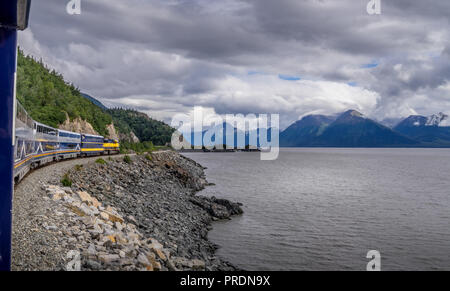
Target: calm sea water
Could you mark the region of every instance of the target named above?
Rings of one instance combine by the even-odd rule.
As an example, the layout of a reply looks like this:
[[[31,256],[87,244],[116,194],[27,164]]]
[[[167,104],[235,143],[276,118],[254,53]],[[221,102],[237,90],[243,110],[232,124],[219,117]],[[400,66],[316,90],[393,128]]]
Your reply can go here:
[[[209,181],[217,184],[206,189],[201,194],[226,198],[244,203],[245,214],[230,221],[216,223],[208,238],[221,246],[217,255],[246,270],[365,270],[368,260],[365,256],[369,250],[378,250],[381,254],[381,270],[450,270],[450,149],[282,149],[278,160],[269,162],[259,160],[259,153],[188,153],[184,154],[209,168],[205,171]]]

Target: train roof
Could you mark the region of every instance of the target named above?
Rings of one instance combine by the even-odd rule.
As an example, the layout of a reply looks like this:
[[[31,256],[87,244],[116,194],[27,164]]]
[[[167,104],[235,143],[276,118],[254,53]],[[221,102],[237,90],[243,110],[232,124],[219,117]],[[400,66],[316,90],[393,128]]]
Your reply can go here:
[[[81,137],[81,134],[79,133],[69,131],[58,129],[59,133],[60,132],[71,134],[80,135]]]
[[[81,134],[87,137],[101,138],[104,139],[104,137],[103,136],[88,134]]]
[[[48,128],[53,129],[56,131],[59,129],[57,129],[47,125],[33,120],[36,125],[41,126]]]

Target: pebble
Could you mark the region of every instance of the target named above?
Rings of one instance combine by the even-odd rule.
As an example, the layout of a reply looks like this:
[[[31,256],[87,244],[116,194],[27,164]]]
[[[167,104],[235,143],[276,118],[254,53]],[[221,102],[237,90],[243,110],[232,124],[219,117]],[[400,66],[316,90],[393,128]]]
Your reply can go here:
[[[45,269],[23,257],[18,261],[17,270],[51,270],[64,269],[66,262],[57,259],[66,257],[67,250],[75,249],[84,250],[80,258],[82,270],[144,270],[148,271],[171,270],[216,270],[231,271],[237,269],[227,262],[213,257],[217,247],[207,240],[207,233],[214,219],[227,219],[242,212],[239,204],[221,199],[193,195],[208,185],[204,175],[204,168],[193,161],[173,152],[153,153],[153,161],[149,162],[144,157],[134,156],[132,164],[126,164],[119,159],[115,161],[108,161],[107,165],[88,163],[80,170],[70,169],[68,174],[73,183],[71,189],[42,181],[39,186],[49,199],[43,199],[40,193],[38,200],[45,202],[45,212],[54,214],[40,216],[41,226],[48,231],[58,231],[58,236],[51,238],[46,236],[39,239],[41,248],[53,247],[57,252],[52,254],[52,265]],[[42,254],[42,261],[49,252],[33,251]],[[38,213],[41,208],[33,210]]]

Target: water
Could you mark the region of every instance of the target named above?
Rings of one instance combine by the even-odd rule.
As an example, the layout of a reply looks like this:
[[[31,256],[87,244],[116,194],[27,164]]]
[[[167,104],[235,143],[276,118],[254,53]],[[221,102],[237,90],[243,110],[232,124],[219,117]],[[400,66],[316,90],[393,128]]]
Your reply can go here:
[[[245,214],[230,221],[216,223],[208,238],[221,246],[217,255],[246,270],[365,270],[368,262],[366,255],[369,250],[378,250],[381,254],[381,270],[450,270],[450,153],[450,149],[282,149],[278,160],[270,162],[259,160],[259,153],[188,153],[184,154],[209,168],[205,171],[209,181],[217,184],[203,191],[201,195],[213,195],[244,203]]]

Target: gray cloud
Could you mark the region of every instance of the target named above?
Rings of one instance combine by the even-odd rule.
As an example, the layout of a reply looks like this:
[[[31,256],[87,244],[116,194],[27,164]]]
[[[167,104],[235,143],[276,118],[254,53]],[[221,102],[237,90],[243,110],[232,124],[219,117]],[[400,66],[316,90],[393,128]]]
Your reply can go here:
[[[333,113],[353,107],[377,118],[403,116],[413,113],[429,114],[439,111],[449,111],[450,47],[449,23],[450,1],[382,1],[382,15],[370,16],[364,11],[368,1],[340,0],[235,0],[221,1],[199,0],[82,0],[82,14],[77,16],[68,15],[65,11],[66,0],[42,0],[33,2],[31,16],[31,29],[21,34],[19,43],[25,51],[43,59],[83,90],[111,106],[126,106],[140,109],[157,118],[167,120],[176,113],[189,111],[196,105],[212,108],[218,113],[279,113],[284,126],[309,112]],[[300,76],[300,81],[280,80],[279,75]],[[371,67],[365,64],[378,64]]]

